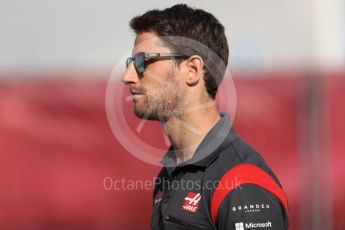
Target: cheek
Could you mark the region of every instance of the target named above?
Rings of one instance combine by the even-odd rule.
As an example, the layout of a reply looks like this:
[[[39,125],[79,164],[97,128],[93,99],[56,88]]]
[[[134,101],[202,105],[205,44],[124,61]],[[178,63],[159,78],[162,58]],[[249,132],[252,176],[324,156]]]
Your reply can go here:
[[[182,89],[181,83],[177,81],[173,67],[170,62],[166,61],[162,62],[158,62],[150,64],[147,68],[142,79],[141,79],[143,87],[147,92],[148,95],[165,97],[172,94],[176,95],[177,91],[181,93],[181,87]]]
[[[159,77],[153,76],[147,75],[149,76],[144,76],[141,82],[141,85],[147,95],[154,95],[162,93],[165,89],[166,82],[163,77]]]
[[[179,83],[172,75],[171,78],[167,80],[164,84],[162,92],[163,95],[164,93],[164,98],[171,100],[171,101],[176,103],[180,101],[183,96],[184,98],[185,93],[184,92],[183,86],[180,81]]]

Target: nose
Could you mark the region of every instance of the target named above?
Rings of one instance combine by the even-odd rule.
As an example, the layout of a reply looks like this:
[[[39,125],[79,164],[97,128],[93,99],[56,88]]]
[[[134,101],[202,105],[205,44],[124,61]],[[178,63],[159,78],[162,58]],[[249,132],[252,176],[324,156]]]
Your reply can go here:
[[[133,62],[129,64],[128,67],[125,72],[121,79],[124,84],[129,85],[129,84],[133,84],[137,83],[139,79],[138,76],[138,75],[134,67]]]

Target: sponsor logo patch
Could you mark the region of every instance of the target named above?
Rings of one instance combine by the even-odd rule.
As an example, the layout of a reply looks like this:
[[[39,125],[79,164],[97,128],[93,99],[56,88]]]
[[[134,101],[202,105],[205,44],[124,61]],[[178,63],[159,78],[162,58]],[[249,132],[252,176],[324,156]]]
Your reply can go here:
[[[155,196],[154,200],[154,204],[160,203],[160,201],[161,201],[163,196],[163,192],[161,191],[157,192],[157,194]]]
[[[187,196],[183,199],[185,199],[185,201],[182,207],[183,210],[193,213],[195,213],[197,212],[199,203],[201,198],[201,194],[199,193],[197,193],[189,192]]]
[[[270,207],[270,205],[268,204],[245,204],[247,205],[242,205],[234,206],[232,207],[232,211],[235,212],[242,211],[247,213],[252,212],[259,212],[265,209],[269,209]]]
[[[235,223],[235,226],[236,230],[244,230],[244,223],[242,222],[238,223]]]
[[[248,229],[265,228],[272,228],[272,222],[268,221],[269,222],[259,223],[253,223],[255,222],[245,223],[243,222],[235,223],[235,230],[243,230]]]

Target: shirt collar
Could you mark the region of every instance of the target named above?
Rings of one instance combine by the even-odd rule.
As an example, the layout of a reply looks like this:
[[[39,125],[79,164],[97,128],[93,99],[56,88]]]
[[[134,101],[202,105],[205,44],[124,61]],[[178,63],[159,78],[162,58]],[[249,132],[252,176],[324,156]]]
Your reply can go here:
[[[202,166],[207,167],[218,155],[221,149],[230,143],[238,137],[234,130],[227,114],[225,113],[220,113],[221,118],[208,133],[202,141],[196,150],[193,156],[190,160],[183,162],[180,164],[176,165],[175,160],[175,154],[173,146],[171,145],[161,162],[162,165],[168,168],[172,168],[189,165]]]

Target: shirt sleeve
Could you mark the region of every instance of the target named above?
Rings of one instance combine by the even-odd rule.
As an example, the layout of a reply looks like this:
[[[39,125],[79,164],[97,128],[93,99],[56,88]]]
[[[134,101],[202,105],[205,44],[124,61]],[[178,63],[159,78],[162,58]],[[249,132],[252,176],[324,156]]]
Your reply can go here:
[[[277,198],[270,192],[256,185],[250,184],[243,184],[234,190],[225,198],[220,206],[216,222],[217,228],[221,230],[230,229],[240,230],[251,229],[275,229],[273,230],[287,229],[288,223],[287,224],[288,219],[283,207]]]

